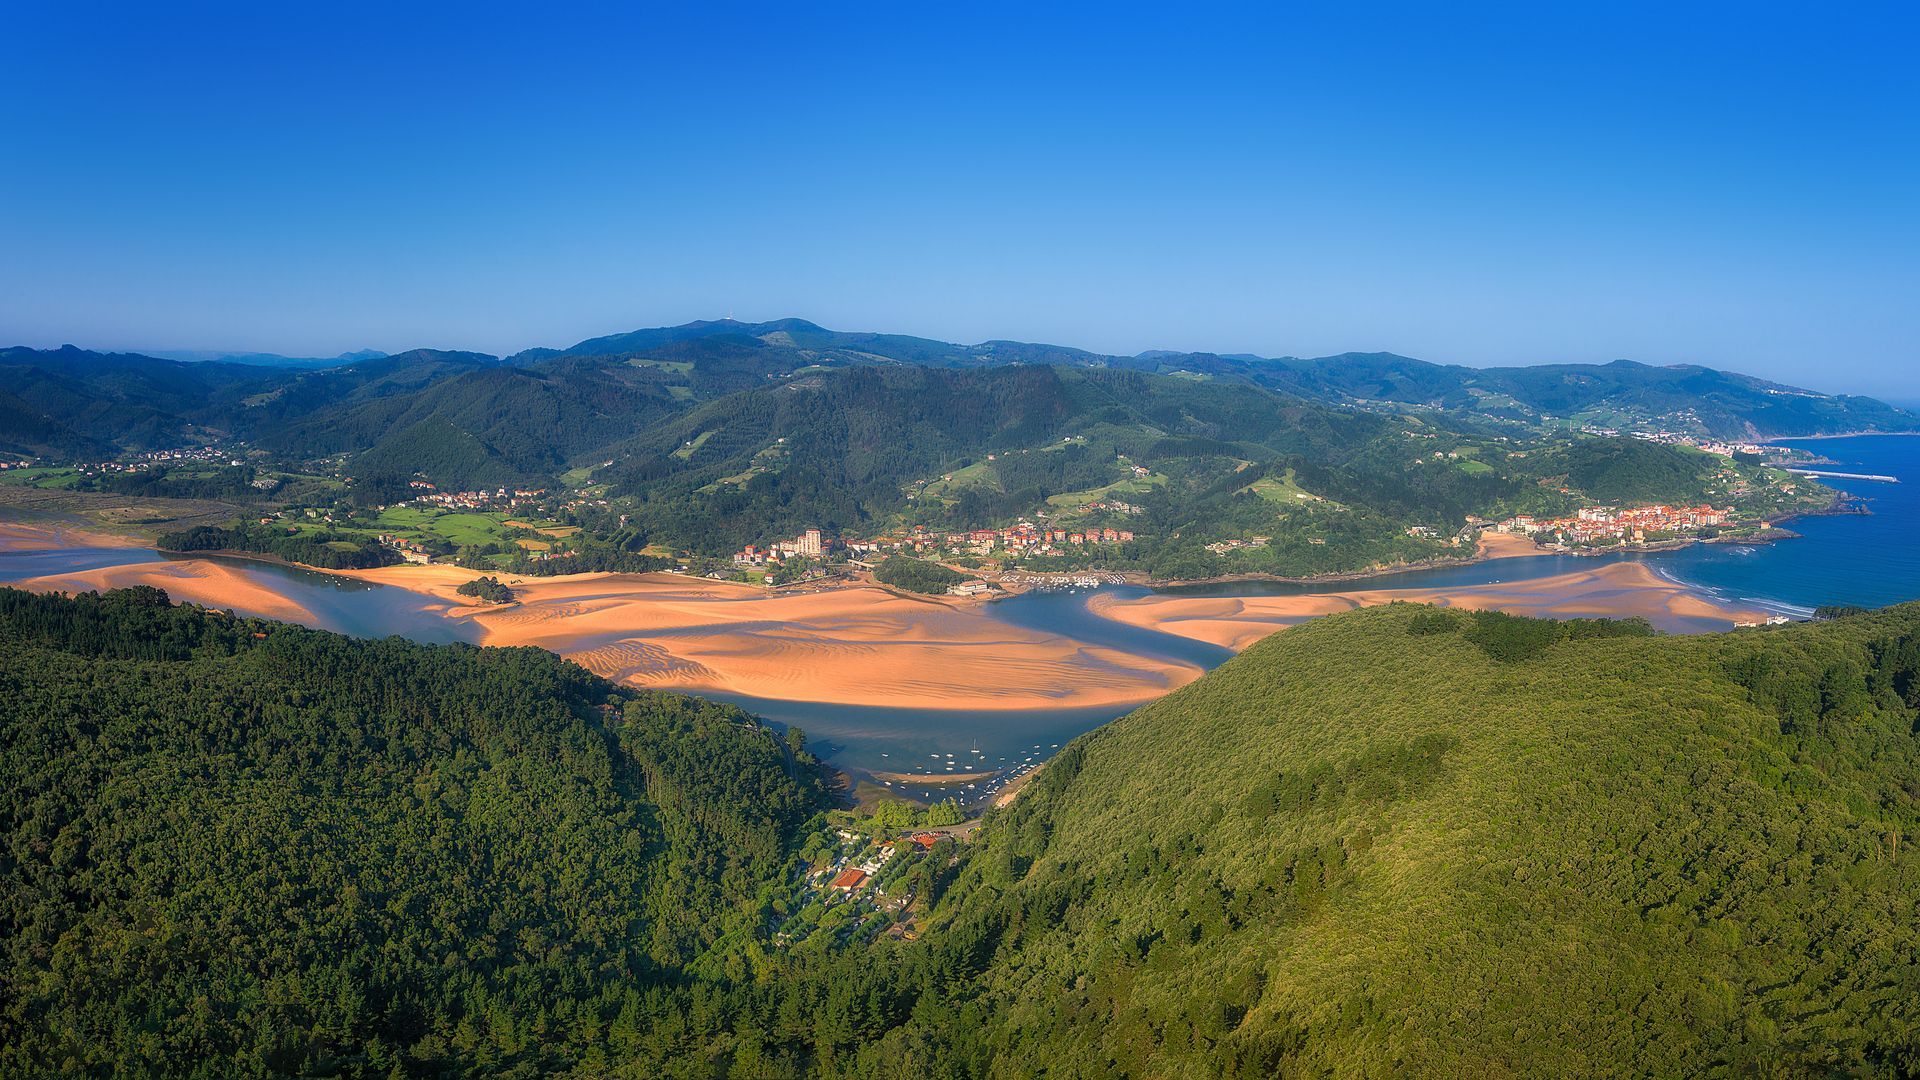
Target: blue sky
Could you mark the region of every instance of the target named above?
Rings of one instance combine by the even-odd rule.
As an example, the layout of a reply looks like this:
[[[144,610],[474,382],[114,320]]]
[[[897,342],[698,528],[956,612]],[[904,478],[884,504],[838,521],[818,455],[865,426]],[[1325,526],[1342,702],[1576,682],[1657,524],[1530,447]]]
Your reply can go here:
[[[1039,8],[1045,5],[626,5],[551,15],[528,6],[20,4],[0,8],[9,90],[0,97],[0,341],[113,348],[232,348],[307,355],[424,345],[501,352],[697,318],[802,316],[835,328],[889,330],[963,341],[1018,337],[1128,353],[1152,347],[1304,355],[1379,349],[1475,365],[1613,359],[1707,363],[1827,389],[1920,398],[1920,33],[1900,6],[1324,5]]]

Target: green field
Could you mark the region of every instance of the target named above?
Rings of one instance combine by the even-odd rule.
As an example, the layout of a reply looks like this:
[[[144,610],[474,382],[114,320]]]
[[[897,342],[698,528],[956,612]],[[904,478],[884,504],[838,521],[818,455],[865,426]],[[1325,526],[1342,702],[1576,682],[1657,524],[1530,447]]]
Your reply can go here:
[[[407,507],[393,507],[383,512],[377,520],[379,531],[437,536],[457,545],[482,544],[505,540],[507,532],[503,516],[468,512],[443,512],[430,509]]]
[[[1047,500],[1048,506],[1058,510],[1073,512],[1081,510],[1089,503],[1108,499],[1142,495],[1167,483],[1169,477],[1159,473],[1151,473],[1146,478],[1129,477],[1098,488],[1063,493],[1052,496]]]
[[[694,366],[691,361],[667,361],[643,358],[634,358],[627,361],[628,366],[650,368],[660,370],[679,375],[687,375],[692,373]]]
[[[1242,490],[1247,490],[1281,506],[1292,506],[1304,501],[1310,501],[1316,497],[1298,484],[1295,471],[1289,468],[1281,478],[1264,477]]]
[[[992,471],[992,463],[983,460],[956,470],[925,485],[921,492],[922,497],[947,498],[969,487],[980,487],[997,488],[998,482]]]
[[[290,519],[284,524],[304,534],[328,532],[359,534],[370,538],[387,532],[415,542],[443,541],[456,546],[480,545],[512,542],[512,528],[505,524],[509,515],[472,512],[443,511],[431,508],[391,507],[375,518],[343,520],[331,523],[318,519]],[[551,521],[523,518],[515,518],[557,540],[578,530]]]
[[[785,447],[775,444],[759,451],[743,471],[719,479],[698,489],[703,492],[714,492],[725,486],[742,486],[754,477],[773,470],[776,464],[785,454]]]
[[[63,467],[35,467],[24,469],[8,470],[0,475],[0,483],[43,488],[71,488],[82,476],[77,470]]]
[[[693,439],[681,447],[672,452],[672,456],[682,460],[688,459],[704,445],[714,433],[711,429],[700,433]]]

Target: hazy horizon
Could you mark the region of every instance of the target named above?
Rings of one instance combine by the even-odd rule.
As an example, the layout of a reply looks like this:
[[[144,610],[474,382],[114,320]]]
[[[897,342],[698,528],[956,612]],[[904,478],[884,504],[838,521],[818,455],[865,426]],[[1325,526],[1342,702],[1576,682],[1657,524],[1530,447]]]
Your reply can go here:
[[[1004,337],[1127,355],[1150,349],[1306,356],[1373,350],[1477,367],[1548,363],[1696,363],[1825,391],[1920,399],[1919,141],[1913,137],[1920,78],[1903,56],[1914,16],[1895,6],[1835,13],[1376,9],[1370,19],[1323,11],[1231,11],[1202,20],[1144,13],[851,11],[595,12],[532,20],[505,10],[381,11],[373,33],[356,10],[297,12],[236,6],[179,11],[24,8],[1,14],[26,92],[0,106],[0,128],[21,166],[0,177],[0,199],[29,211],[0,218],[0,340],[124,351],[216,350],[306,356],[425,347],[504,353],[698,318],[806,318],[825,326],[971,342]]]

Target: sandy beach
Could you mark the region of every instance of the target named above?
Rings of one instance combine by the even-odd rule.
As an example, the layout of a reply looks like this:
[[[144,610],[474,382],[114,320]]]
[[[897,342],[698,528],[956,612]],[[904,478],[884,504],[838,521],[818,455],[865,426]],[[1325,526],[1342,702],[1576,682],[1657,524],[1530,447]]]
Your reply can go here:
[[[1200,640],[1238,651],[1273,632],[1307,618],[1367,606],[1403,601],[1551,618],[1644,616],[1657,624],[1687,619],[1744,620],[1765,618],[1764,613],[1723,607],[1678,584],[1665,580],[1640,563],[1612,563],[1581,571],[1508,583],[1423,589],[1367,589],[1286,596],[1210,597],[1161,594],[1129,599],[1101,593],[1089,601],[1089,609],[1105,618]]]
[[[1480,534],[1477,544],[1477,554],[1484,559],[1494,559],[1540,555],[1549,553],[1528,536],[1487,531]]]

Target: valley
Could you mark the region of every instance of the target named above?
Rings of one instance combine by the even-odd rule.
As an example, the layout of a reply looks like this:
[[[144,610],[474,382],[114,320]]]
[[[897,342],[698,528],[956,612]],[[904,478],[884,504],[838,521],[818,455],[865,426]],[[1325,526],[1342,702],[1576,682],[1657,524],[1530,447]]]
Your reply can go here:
[[[920,784],[881,776],[918,757],[962,745],[985,751],[999,780],[1009,753],[1026,750],[1030,732],[1054,745],[1191,682],[1236,651],[1307,618],[1374,604],[1428,602],[1554,617],[1639,617],[1670,631],[1699,632],[1767,618],[1760,608],[1731,604],[1653,576],[1644,563],[1547,556],[1510,536],[1488,535],[1489,561],[1454,569],[1446,584],[1420,585],[1433,571],[1379,577],[1360,589],[1339,585],[1281,596],[1257,594],[1193,596],[1129,586],[1019,593],[1002,599],[926,597],[862,583],[795,593],[668,573],[501,577],[513,599],[486,604],[456,591],[481,573],[451,565],[407,565],[321,572],[239,558],[167,556],[95,533],[42,524],[10,526],[0,536],[0,584],[67,593],[141,586],[163,589],[175,601],[374,637],[395,631],[418,640],[543,647],[625,686],[714,696],[807,731],[819,753],[860,781],[878,780],[865,797],[895,794],[930,802],[954,793],[941,769],[923,769]],[[965,802],[986,800],[997,783],[958,792]]]

